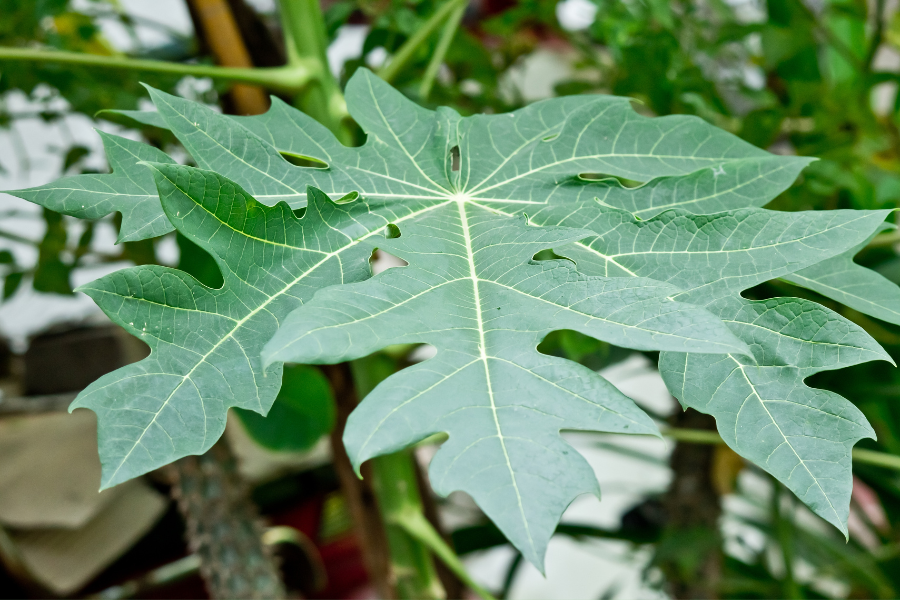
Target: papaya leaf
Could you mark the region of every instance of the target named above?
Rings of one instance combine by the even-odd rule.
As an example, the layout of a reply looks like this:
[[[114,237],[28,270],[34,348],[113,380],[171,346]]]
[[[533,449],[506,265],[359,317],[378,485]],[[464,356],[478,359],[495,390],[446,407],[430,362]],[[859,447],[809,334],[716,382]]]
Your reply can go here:
[[[649,118],[634,113],[627,99],[590,95],[547,100],[509,114],[462,117],[449,108],[426,111],[362,68],[346,86],[347,107],[368,138],[360,148],[346,148],[313,119],[276,100],[265,116],[235,117],[150,89],[158,113],[144,119],[175,134],[203,170],[152,164],[164,212],[179,232],[215,256],[225,284],[216,291],[173,269],[144,267],[109,276],[85,288],[117,322],[152,345],[151,357],[100,379],[75,401],[98,412],[105,487],[187,454],[203,452],[220,435],[228,406],[267,413],[279,389],[281,359],[321,362],[362,355],[396,340],[428,341],[440,349],[436,357],[394,376],[362,403],[346,441],[354,462],[413,443],[434,429],[452,432],[431,469],[438,490],[466,489],[532,561],[540,565],[547,540],[565,506],[577,493],[596,492],[596,480],[558,435],[560,428],[584,428],[621,431],[650,431],[648,419],[609,384],[578,365],[536,353],[535,346],[550,330],[571,329],[627,347],[753,360],[759,350],[735,337],[747,335],[698,305],[734,296],[745,286],[807,267],[863,241],[882,216],[865,213],[797,216],[796,221],[754,209],[707,221],[692,221],[684,213],[762,206],[790,185],[809,159],[773,156],[692,116]],[[598,224],[580,212],[577,220],[540,223],[526,218],[552,209],[579,211],[589,203],[623,219],[621,208],[638,214],[648,228],[615,227],[616,261],[634,272],[597,272]],[[406,258],[412,266],[390,270],[368,281],[368,255],[377,246]],[[568,261],[530,261],[537,251],[576,245],[581,273]],[[397,410],[410,419],[375,427],[392,405],[412,393],[421,399]],[[663,233],[643,258],[625,256],[655,228]],[[732,227],[732,238],[704,248],[701,236],[715,236],[718,227]],[[498,419],[475,417],[469,429],[455,421],[489,410]],[[281,324],[285,327],[270,344],[265,368],[259,354]],[[500,463],[502,439],[516,447]],[[436,385],[447,375],[461,385]],[[464,452],[466,438],[483,441]],[[509,506],[496,499],[521,496]],[[55,202],[58,191],[36,201]],[[679,244],[694,235],[687,252]],[[386,228],[401,237],[384,239]]]
[[[851,451],[857,440],[876,437],[860,410],[839,394],[806,386],[802,380],[819,371],[844,367],[875,359],[893,361],[861,328],[832,311],[807,300],[786,297],[756,302],[729,297],[707,307],[720,316],[753,348],[754,357],[672,353],[661,354],[660,371],[670,391],[686,405],[716,417],[718,431],[730,448],[778,478],[817,514],[846,534],[852,488]]]
[[[875,435],[860,411],[840,395],[806,386],[803,379],[817,372],[890,357],[863,329],[828,309],[808,300],[781,298],[755,302],[740,298],[741,291],[767,280],[807,268],[812,263],[826,264],[855,251],[877,231],[890,211],[832,211],[783,213],[757,209],[746,209],[711,215],[694,215],[674,209],[645,221],[595,202],[584,202],[578,209],[559,202],[534,215],[535,223],[554,225],[579,223],[601,235],[557,251],[578,261],[580,271],[590,274],[655,278],[676,285],[683,291],[672,298],[702,305],[722,319],[752,350],[751,356],[662,352],[659,368],[670,391],[684,405],[715,416],[721,436],[736,452],[773,474],[814,511],[845,533],[852,487],[851,450],[857,440]]]
[[[552,329],[572,329],[621,346],[647,350],[669,350],[707,347],[716,352],[744,352],[744,347],[719,321],[697,308],[668,299],[680,291],[668,284],[637,278],[584,277],[567,261],[529,261],[538,250],[578,240],[590,232],[578,229],[529,226],[524,218],[506,217],[459,200],[401,228],[401,237],[379,241],[378,246],[411,263],[409,267],[390,269],[365,282],[326,289],[290,315],[262,353],[266,362],[329,363],[359,358],[394,343],[430,343],[438,349],[437,356],[385,380],[351,414],[343,439],[355,467],[371,457],[399,450],[438,432],[450,434],[430,465],[430,481],[440,495],[464,489],[534,565],[542,565],[547,544],[565,507],[582,492],[599,494],[596,480],[586,461],[557,435],[562,428],[627,433],[656,433],[655,425],[635,404],[597,374],[575,363],[537,353],[536,346]]]
[[[60,213],[85,219],[99,219],[113,212],[121,212],[122,223],[117,242],[135,241],[159,236],[174,230],[162,210],[152,173],[139,163],[143,161],[174,164],[173,160],[166,154],[154,147],[124,138],[98,131],[103,141],[112,172],[108,174],[89,174],[66,177],[45,185],[27,189],[6,192]]]

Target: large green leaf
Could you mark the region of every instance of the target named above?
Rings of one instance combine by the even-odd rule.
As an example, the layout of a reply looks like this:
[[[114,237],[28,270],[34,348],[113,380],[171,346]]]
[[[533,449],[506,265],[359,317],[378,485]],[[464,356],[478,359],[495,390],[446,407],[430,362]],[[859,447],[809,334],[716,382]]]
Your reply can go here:
[[[702,305],[721,318],[752,350],[752,356],[727,355],[723,356],[663,352],[659,368],[671,392],[686,406],[714,415],[723,438],[737,452],[772,473],[821,516],[845,532],[852,486],[851,449],[860,438],[875,436],[862,414],[848,401],[838,395],[806,386],[803,379],[821,370],[839,368],[889,356],[858,326],[812,301],[789,298],[752,302],[739,297],[742,290],[824,260],[824,265],[865,243],[891,211],[837,211],[782,213],[758,209],[746,209],[711,215],[694,215],[675,209],[645,221],[595,202],[585,202],[575,210],[569,204],[555,203],[535,214],[534,221],[543,224],[581,224],[601,235],[557,251],[577,260],[581,271],[603,275],[649,277],[671,283],[684,290],[673,298]]]
[[[108,313],[154,347],[150,359],[104,377],[77,401],[99,412],[105,486],[189,453],[202,452],[219,435],[228,405],[266,412],[278,389],[278,365],[265,372],[257,354],[289,312],[309,301],[316,289],[364,279],[372,245],[392,249],[414,264],[360,284],[324,292],[294,316],[280,339],[298,337],[309,319],[336,319],[335,307],[355,308],[345,318],[410,297],[403,305],[360,323],[349,341],[335,321],[291,347],[291,358],[317,362],[359,355],[397,339],[429,340],[441,349],[437,357],[397,376],[414,386],[442,374],[430,368],[468,359],[494,369],[465,388],[441,386],[425,392],[435,412],[421,415],[415,427],[379,428],[380,443],[356,449],[362,434],[348,438],[355,461],[413,441],[448,414],[443,405],[502,397],[508,403],[541,396],[567,398],[542,417],[533,409],[517,417],[550,446],[551,466],[519,457],[515,472],[531,478],[518,513],[502,512],[488,490],[501,480],[462,481],[455,473],[435,485],[443,492],[460,486],[476,496],[529,558],[538,563],[557,516],[576,493],[596,490],[596,482],[556,434],[599,406],[619,407],[621,415],[637,410],[608,384],[573,365],[535,353],[536,340],[553,328],[577,329],[629,347],[739,355],[745,347],[710,313],[680,302],[694,289],[700,303],[711,299],[679,271],[690,271],[710,290],[729,277],[742,285],[809,266],[808,257],[826,258],[861,241],[872,215],[801,216],[802,223],[756,210],[701,222],[677,213],[649,217],[673,205],[691,211],[763,205],[786,188],[808,159],[772,156],[694,117],[646,118],[635,113],[626,99],[589,95],[549,100],[509,114],[462,118],[449,108],[430,111],[419,107],[363,69],[347,84],[347,106],[368,137],[361,148],[343,147],[324,127],[278,100],[265,116],[235,118],[154,90],[150,91],[159,112],[151,120],[173,131],[204,171],[156,165],[164,209],[176,228],[216,257],[226,281],[221,290],[210,290],[171,269],[145,268],[113,275],[87,287]],[[702,233],[733,222],[740,234],[717,251],[684,252],[673,246],[655,254],[654,280],[633,276],[593,279],[560,262],[528,263],[535,251],[589,237],[578,251],[595,254],[596,223],[581,219],[565,228],[538,228],[522,220],[523,215],[542,215],[548,206],[578,211],[601,196],[608,214],[625,215],[610,205],[633,211],[652,223],[646,230],[617,228],[621,245],[641,243],[652,226],[671,234],[683,227]],[[318,197],[299,222],[288,208],[304,208],[310,184],[324,191],[337,205]],[[502,369],[522,371],[502,389],[487,386]],[[458,460],[492,463],[498,455],[478,450]],[[455,440],[479,431],[458,431],[439,456],[452,460]],[[390,410],[375,395],[359,411]],[[548,475],[560,483],[537,491],[534,482]],[[355,428],[374,427],[372,419],[354,416]],[[429,327],[443,321],[456,323],[440,335]],[[385,226],[403,233],[399,239],[384,240]],[[625,189],[615,178],[647,183]],[[473,329],[494,345],[473,343]],[[312,161],[321,168],[295,166],[296,159]],[[585,269],[595,264],[578,255]],[[573,400],[572,391],[592,400]],[[507,331],[488,329],[495,321]],[[365,299],[358,290],[375,290]]]
[[[211,253],[222,271],[224,286],[219,289],[208,289],[186,273],[160,266],[144,266],[120,271],[81,287],[117,323],[150,346],[151,356],[104,376],[80,393],[71,408],[85,407],[97,412],[104,489],[188,455],[203,453],[223,434],[227,409],[232,406],[267,414],[281,385],[281,366],[263,367],[258,356],[265,342],[273,335],[281,319],[324,286],[368,277],[369,248],[346,245],[361,221],[370,218],[364,207],[352,204],[337,206],[320,193],[310,191],[310,203],[302,219],[297,219],[287,205],[262,206],[221,175],[187,167],[155,163],[153,169],[162,204],[173,224],[187,237]]]
[[[704,304],[724,295],[733,295],[764,281],[782,276],[835,255],[867,238],[883,221],[888,212],[840,210],[786,213],[751,208],[710,215],[694,215],[679,209],[669,210],[649,220],[641,220],[624,211],[606,207],[595,200],[581,203],[554,202],[534,213],[532,220],[541,225],[582,226],[600,234],[570,247],[557,249],[566,256],[574,259],[585,272],[612,277],[642,276],[668,282],[684,290],[678,299]]]
[[[379,241],[378,246],[410,262],[410,267],[390,269],[367,282],[322,290],[301,310],[293,311],[263,352],[266,361],[327,363],[358,358],[396,343],[430,343],[439,350],[436,357],[383,381],[349,418],[343,441],[355,466],[372,457],[401,449],[437,432],[450,434],[431,464],[430,479],[437,493],[466,490],[518,548],[536,565],[541,565],[546,546],[564,509],[579,493],[600,492],[588,463],[557,435],[562,428],[631,433],[655,433],[654,423],[621,393],[595,373],[575,363],[537,353],[536,346],[552,329],[571,329],[626,347],[647,350],[671,350],[704,347],[716,352],[744,352],[744,347],[719,320],[692,306],[668,300],[680,290],[664,283],[634,278],[589,278],[577,273],[569,261],[528,262],[537,251],[577,240],[590,233],[579,229],[530,227],[524,219],[505,217],[459,200],[401,228],[401,238]]]
[[[174,164],[173,160],[160,150],[151,146],[99,131],[104,144],[112,174],[90,174],[67,177],[39,187],[6,192],[61,213],[85,219],[98,219],[118,210],[123,218],[117,242],[132,241],[155,237],[172,231],[173,227],[162,211],[152,173],[139,163],[143,161]]]
[[[464,119],[448,108],[430,111],[413,103],[362,68],[349,83],[346,92],[349,111],[368,135],[367,143],[358,149],[342,146],[321,124],[275,98],[268,113],[251,117],[229,117],[197,104],[151,89],[159,113],[202,168],[225,173],[260,201],[285,200],[297,208],[305,203],[305,185],[315,185],[335,199],[356,191],[366,198],[390,198],[397,202],[445,199],[448,192],[464,193],[471,201],[516,214],[558,198],[576,200],[609,195],[608,203],[628,209],[635,206],[658,211],[675,202],[689,202],[705,209],[764,204],[788,187],[810,159],[770,155],[695,117],[675,116],[652,119],[635,114],[628,99],[604,96],[574,96],[543,101],[506,115],[478,115]],[[649,182],[636,189],[624,189],[616,180],[586,181],[579,174],[601,174]],[[295,167],[281,155],[316,158],[329,168]],[[459,148],[459,170],[453,172],[453,148]]]
[[[624,209],[643,219],[648,219],[669,209],[679,209],[695,214],[708,214],[743,208],[762,206],[794,182],[798,173],[813,160],[805,157],[779,156],[764,156],[735,160],[699,170],[684,176],[672,176],[656,178],[637,188],[627,188],[613,181],[608,181],[606,187],[589,186],[585,200],[596,198],[604,204]]]

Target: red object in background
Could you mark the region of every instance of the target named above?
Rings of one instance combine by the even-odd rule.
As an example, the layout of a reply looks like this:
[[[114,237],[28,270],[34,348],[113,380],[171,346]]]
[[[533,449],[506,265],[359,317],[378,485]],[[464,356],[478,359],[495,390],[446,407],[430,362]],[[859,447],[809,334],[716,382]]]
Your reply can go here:
[[[276,525],[283,525],[295,528],[312,540],[320,555],[327,577],[327,587],[306,596],[312,599],[353,599],[376,598],[375,591],[369,584],[369,580],[358,543],[352,530],[343,535],[324,544],[319,538],[324,500],[324,496],[319,496],[294,507],[270,516],[269,520]]]

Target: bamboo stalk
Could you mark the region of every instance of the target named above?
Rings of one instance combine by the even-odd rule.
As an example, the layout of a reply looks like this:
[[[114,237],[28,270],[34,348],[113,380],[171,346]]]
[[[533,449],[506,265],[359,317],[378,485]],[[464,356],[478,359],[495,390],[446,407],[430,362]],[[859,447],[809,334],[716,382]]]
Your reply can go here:
[[[203,30],[205,40],[218,64],[227,67],[252,68],[253,64],[229,6],[225,0],[190,0],[196,16]],[[269,99],[261,87],[238,83],[233,85],[230,91],[234,106],[239,114],[251,115],[265,113],[269,106]]]

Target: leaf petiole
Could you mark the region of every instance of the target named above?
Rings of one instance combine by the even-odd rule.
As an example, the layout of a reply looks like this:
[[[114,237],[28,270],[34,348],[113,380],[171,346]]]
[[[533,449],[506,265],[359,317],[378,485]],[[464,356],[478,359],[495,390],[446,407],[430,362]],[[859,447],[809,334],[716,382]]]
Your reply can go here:
[[[98,55],[76,52],[23,48],[0,47],[0,61],[22,61],[77,65],[113,69],[201,77],[258,85],[274,91],[293,95],[299,93],[312,81],[320,77],[320,67],[317,61],[305,59],[299,59],[289,66],[261,68],[240,68],[198,64],[191,64],[154,60]]]

